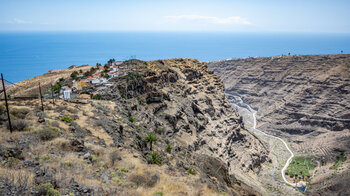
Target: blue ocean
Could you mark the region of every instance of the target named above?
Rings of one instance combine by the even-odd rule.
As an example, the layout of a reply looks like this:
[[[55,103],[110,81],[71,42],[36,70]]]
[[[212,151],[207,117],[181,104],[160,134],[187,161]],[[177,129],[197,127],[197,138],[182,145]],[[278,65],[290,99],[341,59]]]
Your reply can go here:
[[[105,63],[108,59],[113,58],[117,60],[126,60],[130,58],[135,58],[143,60],[151,60],[169,58],[195,58],[202,61],[209,61],[233,58],[264,56],[276,56],[290,53],[291,55],[300,54],[329,54],[350,53],[350,34],[287,34],[267,33],[263,34],[251,33],[208,33],[152,32],[19,32],[2,32],[0,35],[0,72],[3,73],[6,79],[12,82],[18,82],[45,73],[50,70],[66,68],[73,65]]]

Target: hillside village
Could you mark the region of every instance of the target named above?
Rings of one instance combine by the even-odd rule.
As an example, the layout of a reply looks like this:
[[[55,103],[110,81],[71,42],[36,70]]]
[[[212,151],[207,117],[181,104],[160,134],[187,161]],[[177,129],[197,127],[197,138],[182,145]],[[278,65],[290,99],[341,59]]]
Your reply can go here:
[[[101,96],[96,92],[89,92],[83,89],[85,89],[92,86],[97,87],[103,87],[107,88],[112,86],[111,79],[119,77],[125,77],[128,73],[136,71],[136,69],[129,66],[121,61],[115,61],[115,59],[110,59],[103,67],[101,64],[97,63],[95,67],[91,67],[88,71],[84,72],[81,70],[72,72],[68,81],[61,78],[49,89],[60,98],[65,100],[70,99],[101,99]],[[45,98],[52,98],[48,93]],[[56,95],[51,94],[52,97]]]

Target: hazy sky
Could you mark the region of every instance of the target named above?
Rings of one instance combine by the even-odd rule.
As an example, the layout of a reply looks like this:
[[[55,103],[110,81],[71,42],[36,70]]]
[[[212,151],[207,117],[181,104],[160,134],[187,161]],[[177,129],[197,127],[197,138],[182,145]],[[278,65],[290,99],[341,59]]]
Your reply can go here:
[[[0,31],[58,31],[128,31],[132,30],[141,31],[219,31],[242,32],[327,32],[350,33],[350,0],[239,0],[167,0],[127,0],[123,1],[113,0],[19,0],[0,0]]]

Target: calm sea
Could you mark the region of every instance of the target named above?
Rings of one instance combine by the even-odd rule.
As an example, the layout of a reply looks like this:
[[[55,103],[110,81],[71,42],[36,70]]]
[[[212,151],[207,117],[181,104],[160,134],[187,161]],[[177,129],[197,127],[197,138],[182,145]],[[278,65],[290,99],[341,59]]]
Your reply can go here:
[[[136,58],[144,60],[151,60],[167,58],[194,58],[204,61],[208,61],[232,58],[237,58],[253,56],[277,56],[283,54],[329,54],[350,53],[350,35],[342,34],[279,34],[205,33],[132,32],[26,32],[19,33],[0,33],[0,70],[9,81],[16,82],[45,73],[49,70],[56,69],[66,68],[73,65],[104,63],[111,58],[118,60],[125,60],[131,58]]]

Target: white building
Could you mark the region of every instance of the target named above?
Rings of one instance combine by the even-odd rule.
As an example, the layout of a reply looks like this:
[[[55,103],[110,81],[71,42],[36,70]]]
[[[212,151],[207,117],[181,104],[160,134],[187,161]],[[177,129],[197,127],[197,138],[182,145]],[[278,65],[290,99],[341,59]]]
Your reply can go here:
[[[106,83],[107,81],[107,79],[105,78],[95,78],[90,82],[93,84],[97,84]]]
[[[63,96],[64,94],[63,98],[66,99],[70,99],[71,98],[71,94],[72,90],[71,89],[67,89],[63,91]]]

